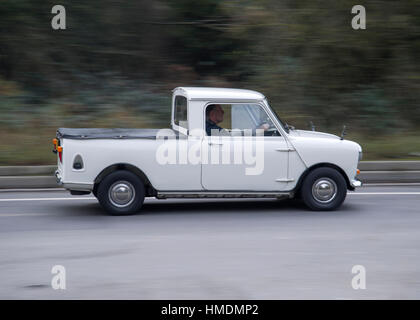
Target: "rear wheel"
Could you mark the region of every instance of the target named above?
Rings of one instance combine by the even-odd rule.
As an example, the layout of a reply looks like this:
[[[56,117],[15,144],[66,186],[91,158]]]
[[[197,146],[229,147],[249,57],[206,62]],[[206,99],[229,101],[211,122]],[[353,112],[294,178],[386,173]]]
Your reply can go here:
[[[342,204],[345,199],[347,192],[347,185],[345,180],[341,173],[332,168],[322,167],[313,170],[304,179],[301,190],[301,196],[305,204],[312,210],[335,210]]]
[[[139,211],[144,201],[145,193],[144,185],[138,176],[131,172],[123,170],[115,171],[106,176],[100,183],[97,190],[97,197],[101,205],[107,212],[113,215],[127,215],[134,214]]]

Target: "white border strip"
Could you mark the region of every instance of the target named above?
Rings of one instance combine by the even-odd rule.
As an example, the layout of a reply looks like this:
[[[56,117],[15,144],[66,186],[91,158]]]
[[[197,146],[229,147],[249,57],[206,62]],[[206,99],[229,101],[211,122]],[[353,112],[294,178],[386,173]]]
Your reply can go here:
[[[69,191],[63,188],[26,188],[24,189],[0,189],[0,193],[3,192],[40,192],[57,191]]]
[[[420,195],[420,192],[354,192],[352,193],[346,193],[349,195]]]

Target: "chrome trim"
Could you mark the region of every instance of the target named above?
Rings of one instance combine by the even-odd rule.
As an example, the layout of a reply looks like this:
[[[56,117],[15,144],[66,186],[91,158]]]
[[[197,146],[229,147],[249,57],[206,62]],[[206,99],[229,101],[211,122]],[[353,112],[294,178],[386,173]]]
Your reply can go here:
[[[210,191],[184,191],[186,192],[178,191],[173,192],[170,191],[166,192],[158,192],[156,198],[160,199],[173,198],[277,198],[286,196],[292,199],[293,195],[293,192],[251,192],[253,191],[241,192],[234,191],[230,192]]]
[[[109,200],[111,204],[117,207],[122,208],[129,206],[134,200],[136,195],[135,189],[131,183],[127,181],[117,181],[109,188],[108,195]]]
[[[312,195],[315,200],[321,203],[329,203],[334,200],[337,194],[338,190],[337,184],[332,179],[325,177],[316,180],[312,186]]]
[[[79,191],[92,191],[93,189],[93,184],[75,183],[62,183],[62,185],[65,189]]]
[[[292,178],[279,178],[275,180],[278,182],[292,182],[295,180]]]
[[[293,148],[277,148],[276,151],[282,152],[286,152],[297,151]]]
[[[362,182],[356,179],[352,179],[350,183],[352,187],[357,188],[355,187],[360,187],[364,184]]]

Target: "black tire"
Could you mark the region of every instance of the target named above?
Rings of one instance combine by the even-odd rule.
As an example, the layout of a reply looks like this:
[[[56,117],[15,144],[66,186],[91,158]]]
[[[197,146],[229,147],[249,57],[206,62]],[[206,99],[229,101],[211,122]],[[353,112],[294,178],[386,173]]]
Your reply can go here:
[[[347,195],[347,184],[342,174],[333,168],[325,167],[321,167],[313,170],[305,177],[300,191],[301,197],[307,207],[309,207],[311,210],[322,211],[334,210],[341,206]]]
[[[140,209],[144,201],[145,195],[145,188],[143,183],[139,177],[130,171],[121,170],[115,171],[106,176],[100,183],[97,190],[97,197],[101,205],[106,211],[112,215],[129,215],[137,213]]]

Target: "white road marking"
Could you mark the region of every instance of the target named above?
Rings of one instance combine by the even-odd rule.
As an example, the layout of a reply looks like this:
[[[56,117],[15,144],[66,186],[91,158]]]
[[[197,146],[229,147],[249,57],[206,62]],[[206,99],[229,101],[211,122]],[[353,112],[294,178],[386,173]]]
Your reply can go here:
[[[420,186],[420,183],[418,182],[408,182],[404,183],[363,183],[363,187],[368,187],[373,186],[371,187],[380,186],[378,187],[383,186]]]
[[[76,197],[74,198],[26,198],[4,199],[0,199],[0,202],[21,201],[57,201],[76,200],[96,200],[96,198],[94,197]]]
[[[32,216],[30,217],[37,216],[47,216],[50,214],[46,213],[17,213],[13,214],[7,213],[0,213],[0,217],[9,217],[26,216]]]
[[[18,189],[0,189],[0,192],[42,192],[59,191],[63,191],[61,192],[67,191],[66,189],[62,188],[22,188]]]
[[[8,202],[17,201],[15,202],[24,201],[62,201],[85,200],[98,200],[94,197],[62,197],[60,198],[56,197],[54,198],[24,198],[4,199],[0,199],[0,202]],[[349,192],[348,195],[420,195],[420,192]],[[151,197],[147,197],[146,199],[151,200],[156,198]]]

